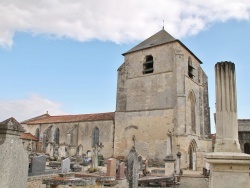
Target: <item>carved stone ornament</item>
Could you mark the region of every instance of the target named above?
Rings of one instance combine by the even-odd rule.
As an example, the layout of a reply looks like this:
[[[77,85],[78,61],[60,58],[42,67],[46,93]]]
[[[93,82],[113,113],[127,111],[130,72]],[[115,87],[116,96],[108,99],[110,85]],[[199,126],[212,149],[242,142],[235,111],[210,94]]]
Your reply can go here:
[[[24,132],[25,132],[25,131],[21,124],[16,120],[12,117],[8,119],[1,122],[0,123],[0,133],[5,134],[10,134],[19,135]]]

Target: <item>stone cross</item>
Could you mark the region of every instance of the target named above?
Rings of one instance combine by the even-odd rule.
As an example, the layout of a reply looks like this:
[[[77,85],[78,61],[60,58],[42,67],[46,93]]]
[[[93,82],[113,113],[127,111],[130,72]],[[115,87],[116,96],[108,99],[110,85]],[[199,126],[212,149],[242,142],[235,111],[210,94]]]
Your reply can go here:
[[[238,128],[237,111],[236,84],[235,67],[234,63],[228,62],[220,62],[215,65],[216,83],[216,137],[215,152],[241,152],[239,143],[238,138]]]
[[[93,148],[92,163],[93,168],[98,168],[98,149],[96,144]]]
[[[129,188],[137,188],[138,186],[139,170],[139,166],[138,155],[135,149],[135,147],[132,147],[132,148],[129,153],[128,157],[127,166],[127,177],[129,184]]]
[[[133,147],[135,147],[136,138],[134,134],[132,138],[133,143]]]

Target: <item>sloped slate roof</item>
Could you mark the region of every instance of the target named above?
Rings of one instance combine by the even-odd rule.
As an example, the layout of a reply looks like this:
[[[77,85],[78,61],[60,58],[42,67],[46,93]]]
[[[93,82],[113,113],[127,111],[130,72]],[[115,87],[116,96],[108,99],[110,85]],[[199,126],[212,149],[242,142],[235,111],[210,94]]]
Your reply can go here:
[[[175,41],[177,40],[173,37],[167,32],[163,29],[162,30],[153,35],[136,46],[131,49],[127,52],[126,52],[122,55],[129,53],[140,50],[151,47],[160,45],[166,43]]]
[[[52,116],[50,116],[33,120],[29,121],[26,121],[26,124],[30,125],[33,124],[40,124],[57,123],[67,123],[74,122],[91,121],[95,121],[110,120],[114,120],[115,113],[113,112],[109,112],[107,113],[89,114],[71,115]]]
[[[29,140],[37,141],[38,140],[35,136],[30,133],[24,133],[20,135],[20,139]]]
[[[202,64],[201,60],[186,47],[180,40],[176,39],[172,36],[166,31],[163,28],[162,30],[153,35],[139,44],[128,51],[122,54],[123,55],[124,55],[137,51],[153,47],[168,43],[174,42],[178,42],[179,43],[188,51],[198,60],[200,64]]]

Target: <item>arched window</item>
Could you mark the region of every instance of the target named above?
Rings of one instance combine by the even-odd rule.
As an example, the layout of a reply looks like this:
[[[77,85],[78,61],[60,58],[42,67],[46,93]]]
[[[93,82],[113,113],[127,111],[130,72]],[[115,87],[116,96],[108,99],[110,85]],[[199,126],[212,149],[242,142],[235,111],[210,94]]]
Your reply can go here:
[[[196,120],[195,105],[195,97],[192,91],[191,93],[190,91],[188,99],[189,101],[189,117],[190,121],[191,129],[193,133],[196,133]]]
[[[154,68],[153,67],[153,56],[152,55],[148,55],[147,57],[146,55],[146,60],[143,64],[143,74],[146,74],[153,73]]]
[[[98,127],[95,127],[92,133],[92,144],[93,146],[98,145],[99,145],[99,131]]]
[[[56,128],[54,135],[54,140],[55,144],[59,144],[60,132],[59,128]]]
[[[245,143],[244,146],[244,153],[249,154],[250,154],[250,144],[249,143]]]
[[[37,128],[35,134],[36,137],[39,141],[40,137],[40,132],[39,128]]]
[[[192,60],[190,56],[188,59],[188,74],[191,79],[193,79],[194,75],[194,67],[192,65]]]

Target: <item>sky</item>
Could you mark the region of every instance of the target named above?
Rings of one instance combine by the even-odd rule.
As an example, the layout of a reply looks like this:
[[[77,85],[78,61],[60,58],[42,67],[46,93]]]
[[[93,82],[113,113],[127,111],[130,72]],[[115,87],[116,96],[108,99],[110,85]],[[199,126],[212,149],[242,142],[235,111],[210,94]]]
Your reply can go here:
[[[203,62],[202,67],[207,75],[209,84],[209,98],[212,127],[212,132],[215,132],[213,117],[215,110],[215,89],[214,66],[217,62],[226,61],[233,61],[236,66],[238,109],[238,118],[245,119],[250,118],[249,84],[250,80],[250,0],[211,0],[206,2],[197,0],[75,0],[68,1],[64,0],[42,0],[38,1],[26,0],[0,0],[0,83],[1,87],[0,98],[0,122],[12,116],[19,121],[22,121],[49,112],[50,115],[77,114],[108,112],[115,112],[116,102],[117,70],[124,61],[122,54],[163,28],[173,36],[180,40]]]

